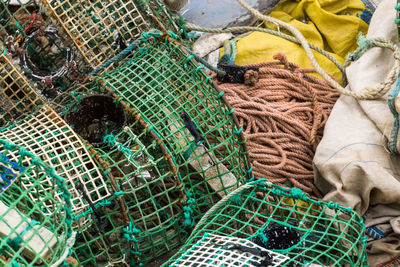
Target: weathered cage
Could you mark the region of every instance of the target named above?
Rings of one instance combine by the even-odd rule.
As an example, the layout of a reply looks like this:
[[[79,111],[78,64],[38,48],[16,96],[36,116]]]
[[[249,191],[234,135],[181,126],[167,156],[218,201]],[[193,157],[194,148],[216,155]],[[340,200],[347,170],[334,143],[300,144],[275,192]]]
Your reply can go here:
[[[204,263],[203,259],[214,259],[224,254],[227,247],[222,245],[219,249],[211,251],[203,250],[195,245],[203,238],[205,234],[219,235],[246,239],[260,246],[288,257],[286,261],[278,266],[307,266],[311,264],[316,264],[322,266],[363,266],[366,262],[366,247],[365,226],[358,214],[349,208],[345,208],[333,203],[327,203],[310,199],[299,189],[286,189],[262,180],[245,184],[224,198],[208,212],[199,222],[185,245],[165,265],[177,266],[181,262],[198,262],[198,266],[211,266]],[[229,261],[224,263],[229,266]],[[202,255],[199,259],[196,255]]]
[[[128,46],[144,32],[148,31],[151,28],[157,28],[164,27],[161,21],[165,20],[167,27],[172,28],[176,27],[173,19],[164,5],[157,0],[147,1],[143,0],[139,1],[120,0],[114,1],[109,0],[103,1],[98,0],[82,2],[82,1],[48,0],[45,3],[49,5],[55,17],[57,18],[81,52],[87,62],[93,69],[99,66]]]
[[[0,78],[1,76],[0,85],[0,126],[3,126],[22,115],[30,112],[43,103],[40,97],[29,85],[25,77],[23,77],[20,73],[11,63],[7,57],[0,53]]]
[[[24,147],[41,158],[45,162],[53,167],[59,175],[66,180],[67,189],[71,192],[71,210],[76,214],[80,214],[89,208],[89,203],[84,197],[84,192],[92,203],[96,203],[110,196],[110,192],[106,184],[106,180],[100,172],[83,143],[76,133],[48,106],[45,106],[36,112],[4,129],[0,130],[0,138]],[[51,213],[51,206],[43,203],[42,212],[46,214]],[[35,180],[27,180],[21,187],[26,188],[35,184]],[[57,200],[61,201],[62,197],[62,192],[58,192],[56,195]],[[84,187],[80,190],[78,186]],[[51,185],[51,180],[47,182]],[[47,190],[51,191],[50,186]]]
[[[75,235],[72,231],[72,217],[70,196],[65,179],[58,175],[55,170],[26,148],[16,145],[4,139],[0,139],[0,266],[48,266],[54,264],[59,265],[66,259],[74,242]],[[43,212],[44,207],[48,207],[47,211]]]
[[[223,196],[236,188],[250,178],[251,169],[248,169],[245,144],[241,130],[237,125],[233,109],[225,101],[223,94],[202,69],[185,50],[176,43],[168,36],[160,36],[160,33],[147,33],[143,35],[142,41],[115,71],[105,74],[104,79],[106,89],[120,103],[136,117],[144,120],[159,137],[174,159],[174,163],[178,168],[178,173],[186,189],[196,201],[195,208],[195,217],[199,217]]]

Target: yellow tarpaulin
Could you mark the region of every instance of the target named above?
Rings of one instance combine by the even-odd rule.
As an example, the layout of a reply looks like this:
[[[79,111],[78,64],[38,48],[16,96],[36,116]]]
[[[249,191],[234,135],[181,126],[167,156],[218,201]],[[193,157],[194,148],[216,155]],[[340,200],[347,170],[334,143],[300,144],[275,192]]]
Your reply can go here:
[[[270,15],[285,22],[289,23],[298,29],[305,37],[309,42],[323,49],[328,52],[333,56],[343,65],[346,55],[357,47],[356,40],[359,33],[366,33],[369,25],[359,18],[365,7],[361,0],[304,0],[300,1],[290,0],[283,0],[274,10]],[[244,37],[236,39],[237,55],[235,61],[236,65],[242,65],[267,61],[271,61],[273,56],[279,52],[284,52],[289,61],[308,68],[312,66],[304,50],[301,46],[282,38],[262,32],[254,32]],[[314,55],[322,68],[327,72],[336,78],[341,81],[341,73],[332,62],[322,55],[314,51]],[[274,24],[268,24],[267,27],[278,29]],[[281,28],[282,32],[289,34],[286,30]]]

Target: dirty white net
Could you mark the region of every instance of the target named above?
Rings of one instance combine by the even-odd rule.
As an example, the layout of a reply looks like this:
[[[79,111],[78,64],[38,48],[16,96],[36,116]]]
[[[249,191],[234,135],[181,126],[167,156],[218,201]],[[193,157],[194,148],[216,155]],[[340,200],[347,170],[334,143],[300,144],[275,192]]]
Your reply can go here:
[[[229,266],[261,266],[282,266],[290,258],[286,256],[263,248],[248,240],[240,238],[223,236],[208,233],[204,233],[203,237],[169,267],[186,267],[191,266],[196,267]],[[256,253],[246,252],[243,252],[250,249]],[[255,254],[262,254],[263,256]]]

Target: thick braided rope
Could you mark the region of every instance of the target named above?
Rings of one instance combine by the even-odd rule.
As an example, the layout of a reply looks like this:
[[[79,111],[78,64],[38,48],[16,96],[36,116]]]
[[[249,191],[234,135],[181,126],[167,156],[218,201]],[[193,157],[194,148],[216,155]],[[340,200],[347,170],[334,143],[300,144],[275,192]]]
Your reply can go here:
[[[278,54],[274,58],[280,60],[279,62],[262,63],[252,65],[260,68],[259,75],[259,81],[253,86],[226,83],[219,85],[230,103],[234,108],[247,141],[247,146],[250,152],[249,157],[253,165],[252,172],[257,179],[266,178],[273,183],[297,187],[317,197],[321,197],[320,193],[313,183],[314,180],[312,162],[315,150],[322,136],[323,129],[331,110],[339,95],[328,83],[306,74],[311,69],[302,69],[293,63],[289,63],[283,54]]]

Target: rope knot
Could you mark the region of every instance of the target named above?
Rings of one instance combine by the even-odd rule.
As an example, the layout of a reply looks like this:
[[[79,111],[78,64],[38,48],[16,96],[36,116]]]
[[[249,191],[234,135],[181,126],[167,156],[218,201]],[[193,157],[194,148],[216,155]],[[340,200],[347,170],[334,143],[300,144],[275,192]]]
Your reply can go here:
[[[245,84],[253,86],[258,82],[259,76],[258,72],[253,70],[247,70],[244,75]]]

